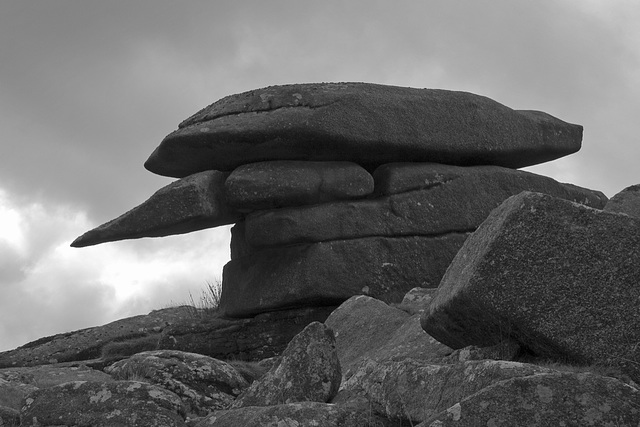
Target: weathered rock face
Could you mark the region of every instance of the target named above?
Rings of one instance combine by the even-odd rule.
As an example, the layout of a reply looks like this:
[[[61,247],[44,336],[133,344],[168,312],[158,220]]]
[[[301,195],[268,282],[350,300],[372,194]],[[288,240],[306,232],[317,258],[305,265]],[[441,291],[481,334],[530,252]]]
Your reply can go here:
[[[267,249],[230,261],[224,268],[220,310],[224,315],[232,317],[246,317],[267,311],[309,306],[335,306],[354,295],[366,294],[389,301],[400,301],[406,291],[416,286],[432,287],[436,286],[451,260],[466,238],[468,234],[453,234],[435,238],[415,236],[393,238],[377,237],[349,240],[340,240]]]
[[[117,425],[132,425],[144,427],[174,426],[178,427],[187,426],[184,422],[184,406],[177,395],[157,386],[135,381],[121,381],[108,383],[100,382],[75,381],[36,391],[27,396],[21,415],[23,426],[43,426],[64,425],[106,427]]]
[[[231,426],[254,427],[282,427],[286,426],[315,427],[368,427],[372,426],[389,427],[396,425],[390,420],[383,418],[371,413],[368,407],[355,407],[316,402],[300,402],[294,403],[262,407],[255,406],[216,412],[197,424],[196,427],[226,427]]]
[[[226,360],[240,360],[257,361],[279,355],[283,352],[293,337],[303,330],[308,324],[315,321],[323,323],[335,307],[317,307],[280,311],[260,314],[254,317],[239,319],[227,319],[218,317],[194,319],[185,319],[169,326],[164,330],[158,344],[158,348],[178,350],[202,354]]]
[[[417,427],[438,427],[442,426],[471,427],[482,425],[507,426],[532,425],[548,426],[555,425],[578,426],[617,426],[636,427],[640,422],[640,411],[637,406],[640,401],[640,391],[613,378],[599,376],[588,373],[541,373],[523,377],[519,377],[497,382],[476,393],[469,396],[422,423]]]
[[[522,363],[490,360],[472,361],[449,365],[428,364],[428,362],[409,359],[395,362],[391,361],[376,362],[365,358],[361,363],[353,376],[342,385],[341,392],[360,393],[366,395],[370,400],[376,412],[385,414],[389,418],[394,419],[407,420],[411,423],[418,423],[441,411],[446,409],[463,399],[495,383],[509,378],[527,376],[537,373],[554,372],[549,369]]]
[[[465,243],[447,271],[429,308],[422,317],[422,327],[432,336],[455,349],[469,345],[485,346],[513,338],[536,355],[590,364],[614,365],[622,368],[637,381],[640,376],[639,364],[640,356],[640,312],[637,307],[640,296],[640,220],[626,215],[605,212],[538,193],[523,193],[509,199],[493,212],[482,225]]]
[[[607,203],[603,210],[610,212],[621,213],[636,217],[640,217],[640,183],[626,188],[612,197]]]
[[[232,208],[222,199],[224,192],[223,187],[228,174],[215,171],[205,171],[187,177],[172,183],[159,190],[146,201],[123,215],[96,228],[82,235],[70,245],[74,247],[81,247],[125,239],[132,239],[146,237],[156,237],[187,233],[207,228],[234,223],[240,218],[240,214]]]
[[[245,243],[253,248],[369,237],[392,237],[413,236],[434,237],[454,233],[472,232],[480,225],[492,210],[509,197],[524,191],[533,191],[547,194],[602,209],[607,199],[602,193],[570,185],[562,184],[550,178],[522,171],[490,166],[462,167],[428,163],[410,164],[386,164],[375,171],[377,197],[373,199],[327,203],[312,206],[255,212],[247,216],[245,222]]]
[[[583,127],[566,123],[544,113],[531,111],[515,111],[488,98],[462,92],[407,88],[360,83],[328,83],[275,86],[226,97],[202,110],[180,124],[179,129],[166,137],[145,163],[146,169],[161,175],[181,177],[209,169],[229,171],[243,164],[269,160],[351,161],[368,167],[396,161],[428,161],[451,164],[493,164],[517,168],[547,161],[579,151]]]
[[[453,350],[432,338],[421,329],[418,315],[411,316],[403,311],[389,306],[381,301],[362,295],[352,297],[346,301],[327,318],[325,324],[334,331],[336,339],[336,347],[342,371],[344,381],[354,374],[353,369],[361,364],[364,359],[377,362],[407,359],[414,359],[428,362],[437,363],[445,356],[450,354]]]
[[[225,181],[226,202],[240,210],[248,211],[323,203],[335,200],[360,198],[372,193],[374,188],[373,177],[358,164],[347,162],[273,161],[242,165],[235,169]]]
[[[178,395],[187,407],[187,413],[203,416],[217,409],[227,409],[233,402],[235,398],[243,390],[250,385],[229,363],[198,354],[166,350],[139,353],[127,359],[117,362],[106,368],[105,372],[120,380],[129,380],[133,378],[155,384]]]
[[[324,325],[318,322],[313,322],[294,338],[283,353],[280,363],[272,367],[263,378],[253,383],[236,401],[232,406],[236,408],[248,406],[265,406],[307,401],[324,402],[330,401],[336,394],[340,385],[341,377],[340,365],[336,351],[334,333]]]
[[[114,342],[145,338],[157,342],[164,328],[185,318],[187,307],[176,307],[153,311],[147,315],[136,316],[120,320],[98,327],[90,328],[43,338],[24,345],[16,349],[0,353],[0,368],[27,366],[36,366],[45,364],[78,361],[84,361],[100,357],[103,348],[109,344]]]
[[[604,206],[606,198],[602,193],[561,183],[543,176],[494,166],[460,167],[437,164],[386,164],[374,172],[376,198],[362,199],[252,212],[234,228],[232,234],[232,261],[225,266],[221,307],[226,316],[243,317],[266,311],[293,307],[336,304],[354,295],[364,294],[387,301],[399,302],[404,294],[413,287],[436,287],[453,258],[470,232],[474,231],[492,210],[507,198],[526,190],[535,190],[599,208]]]

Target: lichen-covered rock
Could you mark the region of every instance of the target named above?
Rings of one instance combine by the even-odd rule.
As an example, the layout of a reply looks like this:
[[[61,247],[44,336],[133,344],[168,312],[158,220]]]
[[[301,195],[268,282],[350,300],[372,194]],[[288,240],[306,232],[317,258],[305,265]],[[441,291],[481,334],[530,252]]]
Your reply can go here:
[[[640,183],[626,188],[612,197],[607,203],[604,208],[605,211],[625,214],[636,217],[640,217]]]
[[[249,386],[248,382],[228,363],[210,357],[192,353],[170,350],[159,350],[139,353],[129,358],[115,363],[104,370],[117,379],[126,380],[134,378],[140,381],[148,381],[174,393],[179,396],[188,408],[188,413],[198,416],[206,415],[214,410],[225,409],[229,407],[242,390]]]
[[[184,307],[176,307],[152,311],[147,315],[140,315],[118,320],[102,326],[89,328],[42,338],[12,350],[0,353],[0,368],[41,365],[77,361],[85,361],[100,357],[103,347],[112,342],[146,337],[159,336],[164,328],[189,316],[190,310]]]
[[[397,425],[391,421],[380,417],[372,413],[368,407],[355,407],[315,402],[300,402],[264,407],[252,406],[216,412],[198,423],[195,427],[229,427],[233,426],[250,427],[369,427],[373,426],[380,427],[389,427]]]
[[[319,322],[312,322],[290,342],[279,363],[271,368],[264,377],[252,384],[233,404],[234,408],[249,406],[265,406],[305,401],[328,402],[337,393],[341,379],[341,369],[335,347],[335,339],[332,331]]]
[[[167,136],[144,164],[147,169],[161,175],[182,177],[208,169],[231,170],[242,164],[268,160],[350,161],[371,167],[385,163],[401,161],[434,162],[465,165],[474,164],[493,164],[516,168],[541,163],[578,151],[581,145],[582,127],[564,122],[545,113],[533,111],[515,111],[488,98],[468,93],[442,90],[408,88],[362,83],[323,83],[273,86],[226,97],[195,114],[179,125],[179,129]]]
[[[327,319],[325,324],[334,331],[336,342],[336,348],[343,374],[343,379],[347,379],[354,373],[353,368],[359,366],[364,359],[376,361],[399,360],[410,358],[432,363],[436,363],[454,350],[436,341],[420,328],[420,319],[418,315],[411,316],[404,311],[389,306],[383,302],[366,296],[361,295],[352,297],[339,306]]]
[[[470,345],[487,346],[509,339],[514,339],[538,356],[584,364],[616,365],[637,381],[640,376],[640,311],[637,306],[640,299],[640,218],[607,212],[538,193],[523,193],[509,199],[496,209],[465,243],[448,269],[428,310],[422,317],[422,327],[432,336],[455,349]]]
[[[158,237],[185,233],[232,223],[240,219],[240,214],[227,204],[224,198],[224,183],[228,174],[212,170],[195,174],[176,181],[162,188],[140,205],[118,217],[78,237],[70,246],[81,247],[119,240],[147,237]]]
[[[347,392],[365,395],[370,401],[374,410],[384,414],[389,418],[407,420],[411,423],[420,422],[460,401],[465,397],[477,392],[492,384],[508,378],[524,376],[545,372],[553,372],[552,370],[529,364],[493,360],[471,361],[447,365],[440,365],[409,359],[398,361],[376,361],[365,359],[360,364],[353,375],[342,384],[340,393]]]
[[[223,273],[223,285],[220,306],[221,313],[230,317],[247,317],[268,311],[313,306],[338,305],[352,296],[364,294],[387,301],[399,302],[408,290],[416,286],[436,287],[449,264],[466,238],[467,233],[452,233],[441,237],[416,236],[400,237],[375,237],[304,244],[266,249],[231,261],[225,265]]]
[[[543,373],[496,382],[475,394],[468,396],[422,423],[416,427],[437,427],[518,426],[532,425],[541,426],[558,426],[575,427],[598,426],[636,427],[640,424],[640,391],[614,378],[604,377],[589,373],[568,373]]]
[[[355,199],[363,197],[373,192],[374,186],[373,177],[363,168],[355,163],[347,162],[274,161],[253,163],[240,166],[233,171],[225,181],[225,199],[229,204],[242,211],[314,204],[344,199]]]
[[[19,411],[21,409],[25,396],[34,391],[72,381],[91,381],[110,382],[114,380],[111,377],[103,372],[83,366],[44,365],[33,367],[21,367],[0,369],[0,406],[14,409]]]
[[[108,383],[89,381],[74,381],[35,391],[27,396],[21,414],[22,426],[63,426],[106,427],[119,426],[152,427],[186,427],[184,420],[185,409],[179,397],[161,387],[137,381],[117,381]]]

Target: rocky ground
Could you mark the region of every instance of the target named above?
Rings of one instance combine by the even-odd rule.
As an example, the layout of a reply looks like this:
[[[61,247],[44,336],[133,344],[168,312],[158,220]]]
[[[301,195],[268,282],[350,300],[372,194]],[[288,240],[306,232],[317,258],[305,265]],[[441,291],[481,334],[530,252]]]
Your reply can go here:
[[[609,200],[603,193],[515,169],[572,154],[581,148],[582,128],[538,111],[513,110],[490,99],[469,93],[354,83],[275,86],[226,97],[193,115],[167,136],[145,164],[150,171],[180,179],[159,190],[140,206],[76,239],[72,245],[79,247],[124,239],[175,234],[232,223],[231,260],[224,269],[219,311],[213,316],[203,316],[192,308],[175,307],[93,328],[44,338],[0,355],[0,425],[25,426],[472,426],[640,426],[640,186],[631,186]]]

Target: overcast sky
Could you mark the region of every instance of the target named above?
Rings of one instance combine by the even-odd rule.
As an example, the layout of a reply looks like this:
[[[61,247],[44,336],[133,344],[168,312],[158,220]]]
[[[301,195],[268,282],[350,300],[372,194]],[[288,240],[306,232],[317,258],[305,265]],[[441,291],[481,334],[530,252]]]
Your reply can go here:
[[[541,110],[584,127],[583,147],[579,154],[528,169],[563,181],[603,191],[609,197],[627,186],[639,183],[640,85],[640,5],[637,1],[595,0],[300,1],[48,0],[0,1],[0,352],[44,336],[101,324],[189,300],[189,291],[197,297],[207,282],[217,279],[229,257],[229,231],[227,227],[165,238],[115,242],[77,250],[68,246],[78,235],[121,214],[140,203],[172,179],[150,174],[142,165],[165,135],[175,129],[180,121],[223,96],[275,84],[339,81],[358,81],[405,86],[462,90],[484,95],[513,108]]]

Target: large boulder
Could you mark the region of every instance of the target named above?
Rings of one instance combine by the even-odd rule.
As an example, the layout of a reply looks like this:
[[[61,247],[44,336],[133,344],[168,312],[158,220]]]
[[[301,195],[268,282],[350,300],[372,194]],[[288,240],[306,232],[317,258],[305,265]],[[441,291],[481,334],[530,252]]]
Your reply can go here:
[[[353,373],[353,369],[361,364],[365,359],[377,362],[410,359],[420,360],[424,362],[438,363],[442,358],[450,354],[453,350],[437,341],[424,332],[420,326],[419,315],[410,315],[404,311],[390,306],[381,301],[361,295],[352,297],[339,306],[327,319],[325,324],[334,331],[336,339],[336,347],[343,375],[343,380],[348,379]]]
[[[420,424],[416,427],[440,427],[517,426],[532,425],[541,426],[608,426],[635,427],[640,424],[640,411],[638,405],[640,401],[640,391],[616,379],[587,373],[555,372],[557,373],[542,373],[496,382],[480,391],[463,399]]]
[[[542,194],[525,192],[509,199],[496,209],[461,248],[444,276],[434,299],[422,319],[422,325],[426,332],[455,349],[470,345],[486,346],[513,338],[535,355],[585,364],[599,364],[619,367],[637,381],[640,377],[640,312],[637,305],[640,300],[640,219],[625,215],[606,212]]]
[[[224,198],[224,183],[228,174],[215,171],[207,171],[192,175],[174,182],[157,191],[148,200],[117,218],[87,232],[71,243],[72,247],[81,247],[119,240],[147,237],[158,237],[186,233],[236,222],[240,218],[240,214],[227,204]]]
[[[533,111],[515,111],[488,98],[464,92],[408,88],[361,83],[324,83],[274,86],[226,97],[195,114],[179,125],[179,129],[167,136],[144,164],[147,169],[161,175],[179,177],[210,169],[229,171],[243,164],[269,160],[351,161],[372,168],[380,164],[410,159],[417,162],[431,161],[450,164],[493,164],[516,168],[549,161],[578,151],[581,145],[582,127],[564,122],[545,113]]]
[[[228,203],[240,210],[246,211],[323,203],[335,200],[361,198],[373,192],[374,186],[373,177],[358,164],[347,162],[274,161],[247,164],[240,166],[233,171],[225,181],[225,198]]]
[[[292,340],[282,355],[280,362],[272,367],[260,380],[254,382],[233,404],[234,408],[250,406],[266,406],[306,401],[327,402],[333,398],[339,389],[341,378],[341,370],[335,346],[335,339],[332,331],[319,322],[314,322],[309,325]]]
[[[304,244],[265,249],[230,261],[224,268],[220,310],[223,315],[231,317],[246,317],[269,311],[312,306],[338,305],[352,296],[363,294],[388,301],[400,301],[407,291],[416,286],[429,287],[437,286],[449,263],[466,238],[467,233],[453,233],[439,237],[417,236],[399,237],[375,237]]]
[[[610,212],[623,213],[631,216],[640,217],[640,183],[626,188],[612,197],[607,203],[604,208],[604,210]]]
[[[105,368],[105,372],[120,380],[129,380],[134,379],[155,384],[178,395],[187,407],[187,413],[199,416],[204,416],[215,410],[228,408],[241,391],[249,386],[248,382],[228,363],[207,356],[179,351],[164,350],[139,353],[127,359],[119,361]]]
[[[99,427],[122,426],[153,427],[161,426],[174,427],[186,426],[184,420],[185,408],[177,395],[158,386],[136,381],[119,381],[107,383],[92,381],[74,381],[35,391],[27,396],[21,414],[22,426],[86,426]]]

